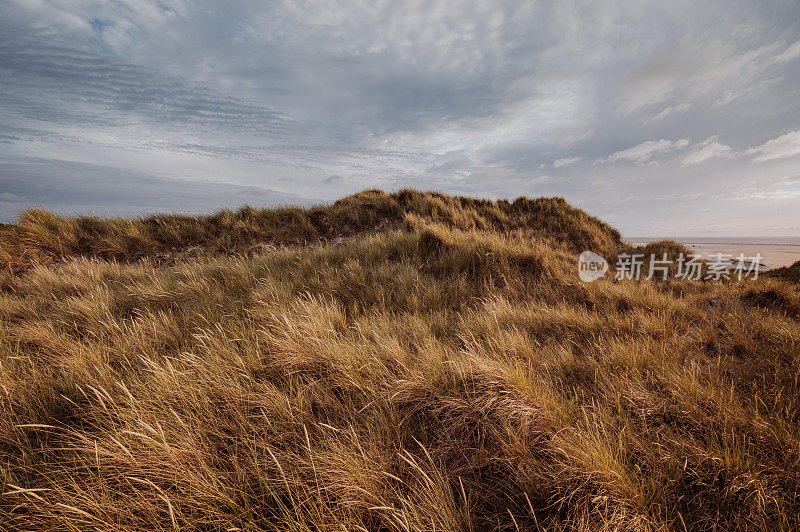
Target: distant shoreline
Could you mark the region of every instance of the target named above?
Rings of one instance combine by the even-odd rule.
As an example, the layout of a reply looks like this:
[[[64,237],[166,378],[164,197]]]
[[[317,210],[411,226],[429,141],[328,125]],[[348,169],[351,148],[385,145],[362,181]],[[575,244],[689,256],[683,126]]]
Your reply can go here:
[[[673,240],[682,244],[692,251],[701,254],[703,258],[720,253],[730,255],[734,258],[742,254],[749,258],[761,254],[760,264],[770,269],[791,265],[800,260],[800,238],[786,237],[783,242],[756,241],[758,237],[737,238],[733,237],[729,239],[722,237],[704,239],[699,237],[694,239],[688,238],[675,239],[665,238],[624,238],[624,241],[634,246],[643,246],[649,243],[661,240]],[[774,237],[765,237],[767,240],[771,238],[778,239]]]
[[[795,246],[800,247],[800,236],[772,237],[766,236],[760,237],[756,236],[740,237],[671,237],[667,236],[657,237],[633,236],[624,236],[623,241],[630,243],[649,243],[664,240],[669,240],[684,244],[704,244],[727,245],[744,245]]]

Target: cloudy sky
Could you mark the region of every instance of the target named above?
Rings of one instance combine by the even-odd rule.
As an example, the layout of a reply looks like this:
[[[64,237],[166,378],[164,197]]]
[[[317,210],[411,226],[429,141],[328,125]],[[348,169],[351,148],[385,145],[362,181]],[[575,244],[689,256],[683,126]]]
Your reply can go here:
[[[5,0],[0,3],[0,221],[13,221],[22,209],[42,205],[58,212],[133,215],[162,211],[207,212],[227,206],[326,202],[365,188],[416,188],[485,197],[560,196],[617,226],[627,235],[800,235],[800,3],[796,1],[630,1],[270,0]]]

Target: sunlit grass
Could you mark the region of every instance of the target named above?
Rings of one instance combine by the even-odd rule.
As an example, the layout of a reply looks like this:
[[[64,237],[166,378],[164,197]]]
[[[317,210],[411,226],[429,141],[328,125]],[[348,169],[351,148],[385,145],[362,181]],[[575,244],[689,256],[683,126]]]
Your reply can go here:
[[[649,530],[798,529],[800,510],[799,298],[797,286],[769,279],[736,283],[578,281],[575,254],[586,246],[610,255],[622,249],[618,233],[558,200],[486,202],[406,191],[392,195],[371,191],[316,209],[247,210],[204,218],[163,217],[134,221],[62,218],[36,211],[1,236],[7,268],[0,295],[0,528],[56,530]],[[165,260],[161,254],[193,246],[202,250]]]

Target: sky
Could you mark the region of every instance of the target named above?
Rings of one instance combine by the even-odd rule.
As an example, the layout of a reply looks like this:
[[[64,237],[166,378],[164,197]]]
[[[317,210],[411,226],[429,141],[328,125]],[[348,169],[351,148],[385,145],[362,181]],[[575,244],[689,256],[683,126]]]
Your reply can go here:
[[[372,187],[390,191],[408,187],[477,197],[560,196],[633,236],[743,235],[800,236],[800,1],[621,1],[273,0],[5,0],[0,3],[0,222],[14,222],[25,208],[44,207],[60,213],[135,216],[159,212],[203,213],[245,205],[316,204]]]

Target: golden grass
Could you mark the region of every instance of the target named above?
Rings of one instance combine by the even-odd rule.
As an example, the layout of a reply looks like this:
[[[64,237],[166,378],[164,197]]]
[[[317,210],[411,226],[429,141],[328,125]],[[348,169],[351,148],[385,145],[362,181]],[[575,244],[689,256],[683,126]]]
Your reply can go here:
[[[90,216],[72,219],[64,218],[42,210],[29,210],[22,214],[19,224],[0,228],[0,264],[11,272],[82,256],[127,262],[142,261],[172,263],[202,254],[253,255],[278,246],[320,244],[370,232],[382,231],[402,226],[408,216],[418,216],[463,230],[478,230],[504,233],[517,232],[562,242],[578,251],[588,247],[609,253],[620,244],[620,234],[602,222],[567,204],[562,198],[518,199],[512,203],[502,200],[497,202],[406,190],[392,194],[370,189],[331,204],[307,209],[295,207],[262,210],[246,207],[234,213],[226,210],[207,217],[160,215],[142,219],[115,219]]]
[[[800,527],[800,320],[798,286],[771,279],[728,283],[599,281],[586,285],[577,280],[576,252],[589,247],[609,256],[623,250],[617,232],[557,199],[490,202],[407,191],[389,195],[371,190],[322,208],[226,213],[203,219],[159,217],[145,220],[65,219],[37,211],[0,237],[8,268],[0,291],[0,528],[12,530],[709,530],[796,529]],[[150,260],[154,255],[199,245],[203,252]]]

